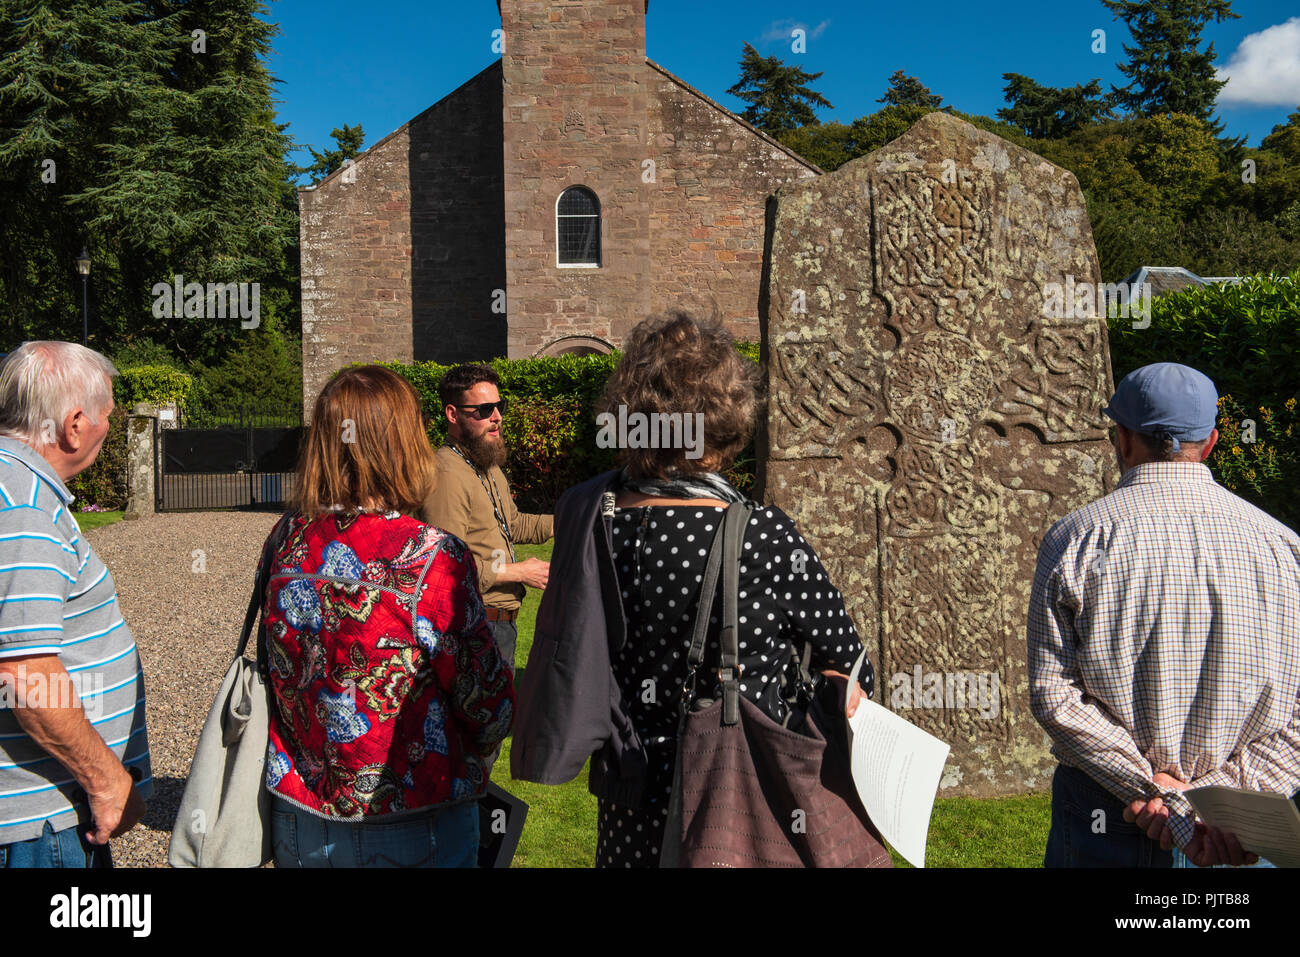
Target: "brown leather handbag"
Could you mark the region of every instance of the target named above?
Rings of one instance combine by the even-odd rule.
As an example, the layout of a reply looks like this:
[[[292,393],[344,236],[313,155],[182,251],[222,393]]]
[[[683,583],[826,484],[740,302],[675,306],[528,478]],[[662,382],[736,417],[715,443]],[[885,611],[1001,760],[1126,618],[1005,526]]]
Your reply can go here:
[[[847,749],[828,745],[826,729],[834,736],[833,721],[843,722],[842,714],[826,714],[813,702],[800,729],[780,725],[739,693],[737,598],[741,543],[752,509],[749,505],[731,504],[716,535],[703,578],[688,660],[688,675],[683,694],[678,739],[676,771],[660,861],[662,867],[892,867],[882,839],[863,808],[851,778]],[[696,674],[704,658],[707,630],[720,570],[723,578],[719,669],[720,700],[697,697]],[[801,669],[806,700],[813,701],[806,648]]]

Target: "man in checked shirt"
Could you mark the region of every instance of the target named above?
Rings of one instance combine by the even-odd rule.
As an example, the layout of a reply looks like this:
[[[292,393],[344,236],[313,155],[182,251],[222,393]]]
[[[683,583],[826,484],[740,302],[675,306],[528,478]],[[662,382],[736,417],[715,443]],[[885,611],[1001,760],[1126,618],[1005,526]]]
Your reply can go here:
[[[1213,383],[1199,371],[1174,363],[1156,363],[1134,371],[1121,382],[1105,412],[1117,423],[1115,441],[1123,476],[1114,492],[1062,518],[1046,533],[1040,548],[1028,615],[1028,656],[1031,710],[1052,739],[1059,764],[1053,780],[1051,826],[1045,866],[1176,866],[1253,863],[1234,836],[1200,823],[1182,792],[1193,786],[1218,785],[1293,795],[1300,786],[1300,541],[1294,531],[1219,486],[1203,462],[1216,444],[1217,395]]]

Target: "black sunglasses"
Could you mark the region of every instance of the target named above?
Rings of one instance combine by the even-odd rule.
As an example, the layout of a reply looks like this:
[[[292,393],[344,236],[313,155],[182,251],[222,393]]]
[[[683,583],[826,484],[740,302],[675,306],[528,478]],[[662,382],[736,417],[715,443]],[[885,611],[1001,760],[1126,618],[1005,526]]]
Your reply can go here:
[[[508,405],[506,397],[502,397],[499,401],[474,405],[458,405],[457,408],[468,411],[470,416],[478,420],[484,420],[490,418],[494,410],[499,410],[503,417],[506,413]]]

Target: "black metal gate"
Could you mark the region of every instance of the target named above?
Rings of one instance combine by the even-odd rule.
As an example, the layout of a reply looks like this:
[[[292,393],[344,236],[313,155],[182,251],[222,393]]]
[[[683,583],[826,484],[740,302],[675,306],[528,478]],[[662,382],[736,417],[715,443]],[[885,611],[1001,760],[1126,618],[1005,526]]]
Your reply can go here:
[[[178,511],[241,508],[281,509],[292,485],[302,431],[302,408],[270,410],[246,407],[221,411],[206,411],[178,421],[176,428],[158,428],[155,478],[157,511]]]

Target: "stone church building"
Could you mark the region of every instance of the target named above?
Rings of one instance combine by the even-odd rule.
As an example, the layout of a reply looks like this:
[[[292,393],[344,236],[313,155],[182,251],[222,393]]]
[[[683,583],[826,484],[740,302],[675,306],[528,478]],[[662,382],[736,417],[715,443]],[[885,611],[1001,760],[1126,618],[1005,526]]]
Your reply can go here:
[[[500,0],[502,58],[314,187],[300,189],[304,391],[308,406],[333,371],[354,361],[429,360],[444,362],[610,350],[645,316],[676,305],[724,319],[739,338],[757,339],[766,200],[783,183],[819,175],[820,170],[646,57],[646,0]]]

